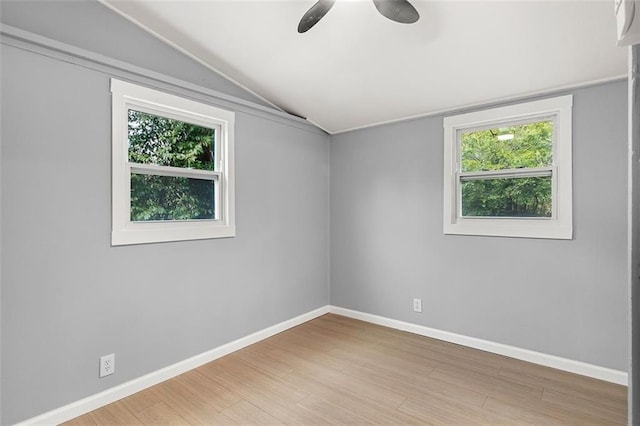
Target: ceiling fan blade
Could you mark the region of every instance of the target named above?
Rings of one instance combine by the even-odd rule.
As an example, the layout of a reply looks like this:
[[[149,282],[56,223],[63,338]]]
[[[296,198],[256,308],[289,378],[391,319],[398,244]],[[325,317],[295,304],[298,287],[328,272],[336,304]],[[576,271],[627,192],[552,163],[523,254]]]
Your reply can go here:
[[[378,11],[384,16],[393,21],[401,23],[413,23],[417,21],[420,16],[416,9],[406,0],[373,0],[373,2]]]
[[[303,16],[300,21],[298,27],[298,32],[303,33],[307,31],[315,25],[331,8],[334,4],[336,0],[318,0]]]

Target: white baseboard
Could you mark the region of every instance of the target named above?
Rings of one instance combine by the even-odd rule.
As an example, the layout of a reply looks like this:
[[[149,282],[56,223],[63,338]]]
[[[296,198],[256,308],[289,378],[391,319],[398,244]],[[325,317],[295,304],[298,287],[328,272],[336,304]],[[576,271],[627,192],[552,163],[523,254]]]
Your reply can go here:
[[[24,421],[18,424],[22,426],[31,425],[56,425],[74,418],[111,403],[169,379],[217,359],[226,355],[320,316],[329,312],[329,306],[324,306],[241,338],[200,354],[114,387],[72,403]]]
[[[335,306],[330,306],[329,311],[336,314],[408,332],[470,347],[558,369],[622,385],[628,386],[628,373],[556,356],[485,340],[449,332],[379,316]]]

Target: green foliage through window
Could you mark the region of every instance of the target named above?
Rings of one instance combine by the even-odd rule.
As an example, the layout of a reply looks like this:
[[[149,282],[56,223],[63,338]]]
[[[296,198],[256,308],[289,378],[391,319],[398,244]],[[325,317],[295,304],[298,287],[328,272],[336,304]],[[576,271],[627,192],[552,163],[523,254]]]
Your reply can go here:
[[[525,168],[537,168],[551,166],[553,149],[553,124],[550,120],[534,123],[462,133],[461,142],[462,172],[485,171]]]
[[[466,180],[461,177],[462,205],[462,216],[496,217],[552,217],[552,193],[551,176],[517,176],[518,170],[522,171],[550,167],[553,163],[553,121],[542,121],[533,123],[514,125],[506,127],[464,132],[460,135],[461,161],[461,171],[468,176],[474,176],[474,172],[486,172],[516,169],[514,175],[502,177],[490,176]]]
[[[215,219],[214,204],[214,181],[181,177],[149,175],[132,173],[131,178],[131,221],[138,221],[179,220]]]
[[[213,171],[215,162],[215,129],[199,126],[134,110],[128,110],[128,155],[130,163],[144,164]],[[212,180],[183,177],[131,173],[131,221],[187,220],[208,219],[215,219],[215,200],[214,191],[215,185]]]
[[[523,178],[479,179],[462,182],[462,216],[497,217],[551,217],[552,210],[551,195],[551,177],[525,177]]]
[[[138,111],[128,110],[128,125],[129,161],[133,163],[148,164],[205,170],[214,170],[214,130],[212,129]]]

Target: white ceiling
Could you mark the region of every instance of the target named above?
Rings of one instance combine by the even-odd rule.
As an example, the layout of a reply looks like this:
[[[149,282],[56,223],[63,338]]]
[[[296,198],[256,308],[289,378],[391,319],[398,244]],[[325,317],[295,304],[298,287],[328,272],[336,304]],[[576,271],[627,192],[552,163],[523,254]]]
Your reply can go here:
[[[627,50],[616,47],[613,1],[572,0],[568,1],[452,1],[411,1],[422,16],[417,23],[408,25],[392,22],[379,14],[370,0],[340,0],[318,24],[306,33],[297,34],[297,25],[301,17],[317,0],[203,1],[168,0],[160,1],[102,0],[108,5],[161,38],[278,107],[304,117],[330,133],[334,133],[402,119],[618,78],[626,75]]]

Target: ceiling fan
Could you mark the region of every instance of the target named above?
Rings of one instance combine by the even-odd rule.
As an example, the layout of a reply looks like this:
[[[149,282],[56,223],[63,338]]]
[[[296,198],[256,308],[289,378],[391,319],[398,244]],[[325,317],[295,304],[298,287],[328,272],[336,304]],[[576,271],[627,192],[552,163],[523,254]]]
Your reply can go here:
[[[378,11],[384,16],[393,21],[401,23],[414,23],[420,18],[419,14],[415,8],[406,0],[372,0]],[[310,29],[319,22],[333,6],[336,0],[318,0],[303,16],[298,25],[298,33],[304,33]]]

